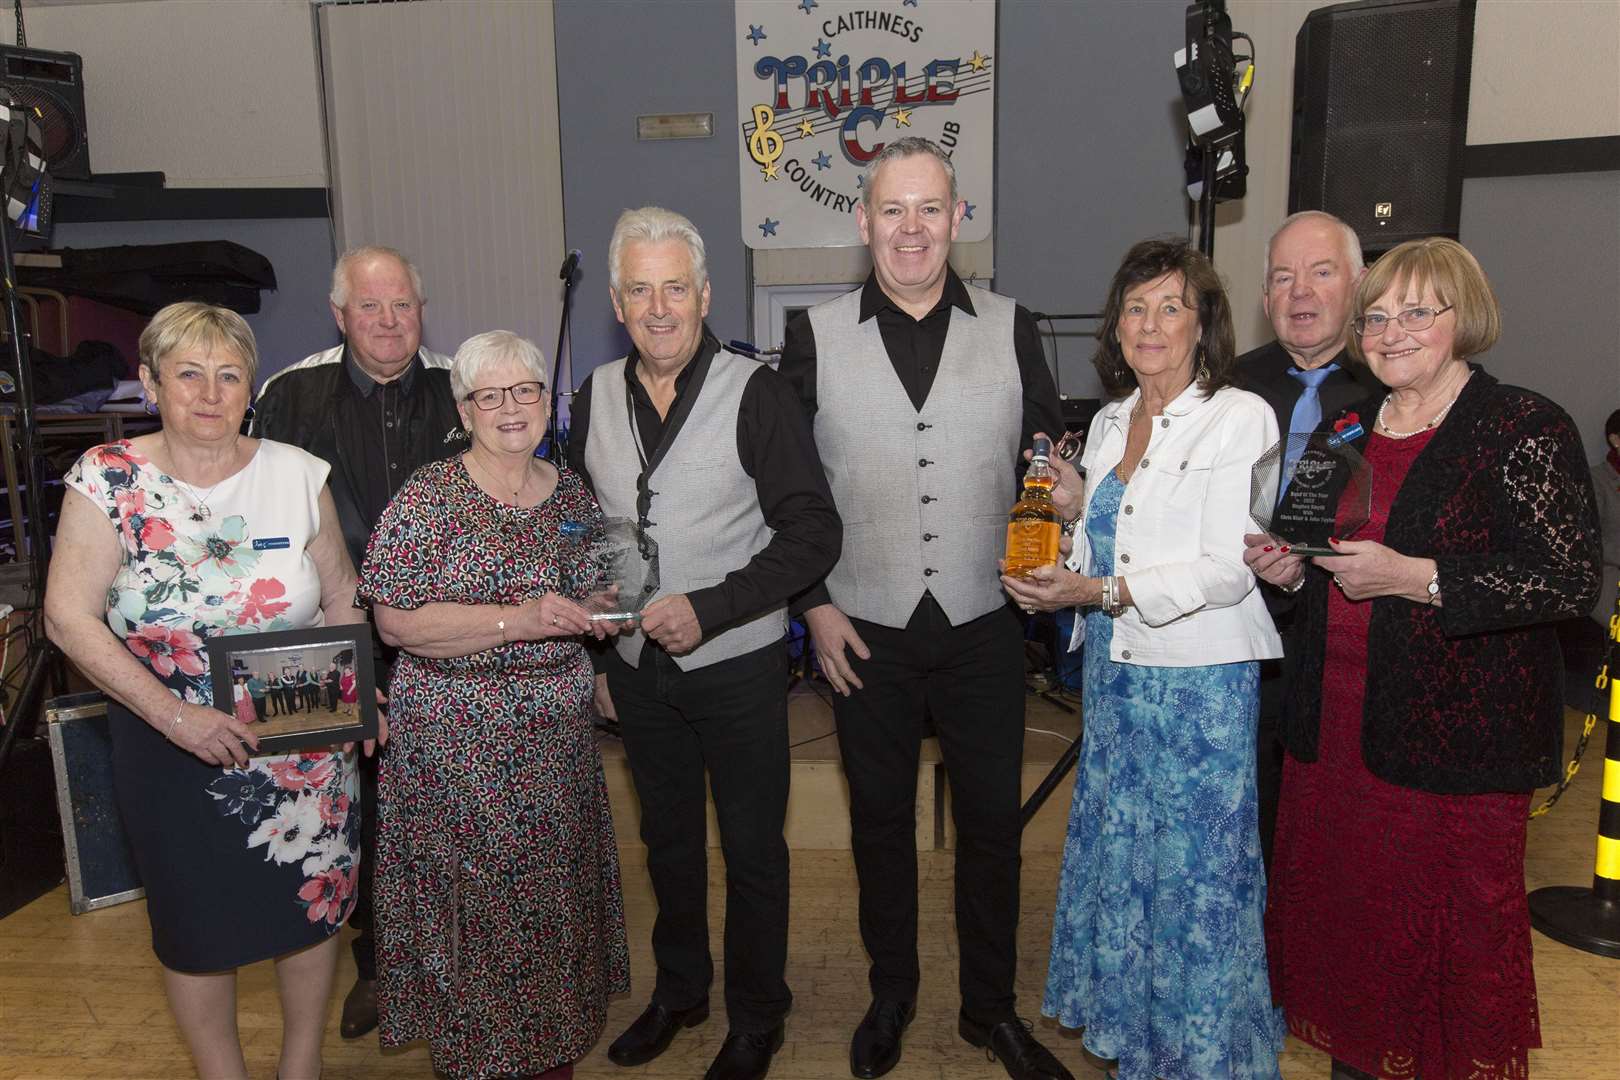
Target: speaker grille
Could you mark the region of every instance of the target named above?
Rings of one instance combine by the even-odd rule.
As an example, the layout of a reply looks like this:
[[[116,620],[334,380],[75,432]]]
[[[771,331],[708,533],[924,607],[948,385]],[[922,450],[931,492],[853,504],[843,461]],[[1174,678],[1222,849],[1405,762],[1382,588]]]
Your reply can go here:
[[[0,94],[9,100],[30,109],[38,109],[45,156],[49,167],[53,172],[84,145],[83,131],[69,105],[60,96],[37,86],[13,83],[0,83]]]
[[[1459,221],[1461,152],[1464,140],[1471,58],[1473,4],[1453,1],[1434,3],[1343,5],[1313,13],[1300,33],[1296,64],[1294,155],[1289,210],[1322,209],[1341,217],[1354,228],[1367,249],[1378,252],[1406,239],[1436,234],[1456,236]]]

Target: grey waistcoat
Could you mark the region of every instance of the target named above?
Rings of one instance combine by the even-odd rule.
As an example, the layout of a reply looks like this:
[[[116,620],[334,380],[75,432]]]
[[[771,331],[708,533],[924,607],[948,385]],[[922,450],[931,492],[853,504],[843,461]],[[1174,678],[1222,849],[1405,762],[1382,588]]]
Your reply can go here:
[[[648,516],[659,548],[660,589],[655,597],[692,591],[719,583],[727,573],[741,568],[768,543],[772,534],[759,508],[755,483],[742,468],[737,449],[738,410],[744,386],[760,365],[722,350],[715,355],[686,420],[648,482],[654,494]],[[585,459],[600,504],[606,516],[636,519],[636,480],[641,468],[625,405],[624,358],[600,367],[594,377]],[[785,636],[786,606],[758,614],[711,637],[709,630],[695,651],[672,658],[682,671],[704,667],[763,647]],[[639,630],[616,637],[617,652],[630,665],[636,667],[646,638]]]
[[[939,368],[922,411],[916,410],[887,357],[876,317],[860,323],[860,289],[810,310],[817,353],[815,439],[844,528],[842,556],[825,581],[833,602],[847,614],[885,626],[904,628],[925,591],[931,593],[954,626],[984,615],[1006,602],[998,580],[997,561],[1004,553],[1007,516],[1016,494],[1012,479],[1021,440],[1023,391],[1013,343],[1014,301],[969,286],[975,317],[953,307]]]

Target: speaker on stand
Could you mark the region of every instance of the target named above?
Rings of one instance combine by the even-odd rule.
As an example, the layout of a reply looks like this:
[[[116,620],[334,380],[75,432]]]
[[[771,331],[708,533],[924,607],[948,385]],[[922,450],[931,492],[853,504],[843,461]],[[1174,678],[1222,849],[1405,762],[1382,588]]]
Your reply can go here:
[[[1366,252],[1377,254],[1407,240],[1436,235],[1458,237],[1475,17],[1475,0],[1365,0],[1312,10],[1296,37],[1289,212],[1324,210],[1344,220],[1356,231]]]
[[[82,77],[82,60],[79,54],[0,45],[0,103],[8,100],[38,112],[37,121],[44,137],[44,154],[49,174],[57,180],[90,180],[91,174]]]

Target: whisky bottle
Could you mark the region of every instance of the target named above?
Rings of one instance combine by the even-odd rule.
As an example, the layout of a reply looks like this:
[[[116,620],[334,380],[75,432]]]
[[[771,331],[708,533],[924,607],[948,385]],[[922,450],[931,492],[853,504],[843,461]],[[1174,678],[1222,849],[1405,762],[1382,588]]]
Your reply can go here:
[[[1017,577],[1028,576],[1035,568],[1057,563],[1062,522],[1053,504],[1051,494],[1056,478],[1050,463],[1051,444],[1048,438],[1038,435],[1033,442],[1032,459],[1023,481],[1023,494],[1009,512],[1005,559],[1007,575]]]

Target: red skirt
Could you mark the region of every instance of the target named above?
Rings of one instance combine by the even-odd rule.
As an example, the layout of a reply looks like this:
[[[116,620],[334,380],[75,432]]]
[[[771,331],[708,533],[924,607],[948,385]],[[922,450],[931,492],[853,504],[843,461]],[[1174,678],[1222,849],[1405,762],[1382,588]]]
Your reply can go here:
[[[1290,756],[1285,761],[1266,924],[1271,986],[1294,1035],[1358,1069],[1394,1080],[1520,1080],[1528,1075],[1528,1050],[1541,1046],[1523,868],[1530,792],[1472,795],[1436,795],[1393,785],[1374,777],[1363,764],[1361,738],[1370,603],[1351,603],[1331,587],[1318,761],[1306,764]],[[1417,446],[1397,448],[1375,436],[1368,455],[1375,467],[1374,520],[1355,539],[1380,539],[1385,514],[1400,478]]]

